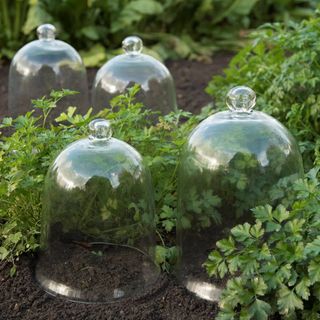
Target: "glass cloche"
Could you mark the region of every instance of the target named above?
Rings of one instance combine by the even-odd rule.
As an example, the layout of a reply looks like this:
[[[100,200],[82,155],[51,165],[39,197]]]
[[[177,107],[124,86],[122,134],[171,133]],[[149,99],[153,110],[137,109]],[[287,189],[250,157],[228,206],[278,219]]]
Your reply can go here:
[[[50,24],[43,24],[37,28],[38,39],[27,44],[16,53],[10,65],[9,80],[9,104],[8,106],[10,114],[17,115],[25,112],[31,110],[31,100],[47,96],[53,90],[69,89],[77,91],[80,93],[64,98],[60,103],[52,115],[58,115],[65,110],[66,107],[71,105],[77,106],[80,111],[85,111],[88,106],[88,90],[86,70],[80,57],[76,50],[68,44],[62,41],[55,39],[56,31],[55,27]]]
[[[36,279],[48,293],[65,297],[70,300],[84,302],[111,302],[129,298],[134,299],[142,297],[159,286],[160,270],[154,261],[155,253],[155,234],[154,201],[150,174],[138,152],[127,143],[111,137],[111,129],[108,120],[98,119],[91,122],[89,126],[91,133],[89,137],[75,142],[64,149],[52,164],[46,177],[43,204],[41,247],[35,271]]]
[[[253,218],[250,209],[258,205],[271,204],[277,205],[277,186],[292,182],[303,175],[303,169],[302,160],[297,143],[285,127],[275,119],[262,112],[252,110],[255,104],[256,98],[254,91],[247,87],[239,86],[230,90],[227,97],[227,104],[230,110],[217,113],[209,117],[197,126],[190,135],[182,153],[178,181],[178,197],[179,201],[177,227],[177,238],[180,258],[177,270],[178,276],[187,289],[205,299],[213,301],[218,299],[224,283],[216,279],[209,279],[203,265],[209,254],[215,247],[216,241],[227,237],[231,228],[240,223],[252,222]]]
[[[137,97],[137,101],[141,102],[149,109],[165,114],[176,110],[176,96],[174,82],[172,77],[168,69],[164,65],[154,58],[148,55],[141,53],[143,48],[142,40],[134,35],[123,39],[122,46],[125,53],[115,57],[102,66],[95,78],[93,88],[93,105],[98,108],[107,107],[112,98],[122,93],[128,88],[136,84],[140,84],[140,91]]]

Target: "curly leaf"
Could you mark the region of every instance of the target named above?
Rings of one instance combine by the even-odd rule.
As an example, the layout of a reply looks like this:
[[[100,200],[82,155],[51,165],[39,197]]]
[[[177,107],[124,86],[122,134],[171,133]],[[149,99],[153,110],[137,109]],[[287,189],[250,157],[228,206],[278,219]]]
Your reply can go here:
[[[278,291],[278,299],[277,303],[279,310],[281,314],[285,315],[294,310],[298,309],[302,310],[303,308],[303,303],[301,299],[296,295],[294,291],[285,286],[281,286],[283,287]]]
[[[307,255],[318,256],[320,252],[320,236],[318,236],[315,240],[310,243],[309,243],[305,246],[304,253]]]
[[[270,304],[264,301],[259,299],[255,299],[255,300],[251,306],[250,305],[249,311],[251,318],[255,320],[268,320],[268,316],[270,315],[272,309]]]

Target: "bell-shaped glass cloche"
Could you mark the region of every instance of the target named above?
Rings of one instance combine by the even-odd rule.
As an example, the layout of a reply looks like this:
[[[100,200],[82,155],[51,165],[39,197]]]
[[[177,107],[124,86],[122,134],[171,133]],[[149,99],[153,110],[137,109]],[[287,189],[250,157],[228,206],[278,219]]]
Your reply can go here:
[[[54,26],[50,24],[44,24],[37,28],[38,39],[27,44],[16,53],[10,65],[9,80],[9,102],[8,106],[10,114],[17,115],[25,112],[31,110],[31,100],[39,98],[49,94],[52,90],[68,89],[78,91],[79,93],[65,98],[60,102],[52,115],[57,115],[64,111],[66,107],[72,105],[78,107],[80,111],[85,111],[88,106],[88,90],[86,70],[80,57],[76,50],[68,44],[62,41],[55,39],[56,30]]]
[[[178,276],[187,288],[201,297],[210,300],[218,300],[223,283],[217,279],[209,280],[203,265],[209,254],[215,247],[215,242],[228,236],[230,229],[236,225],[253,219],[250,209],[258,205],[269,204],[277,204],[279,191],[285,189],[280,187],[290,183],[303,175],[303,169],[302,160],[297,143],[285,127],[275,119],[262,112],[252,110],[255,104],[256,98],[254,91],[247,87],[239,86],[230,90],[227,97],[227,104],[230,110],[217,113],[209,117],[197,126],[190,135],[181,156],[178,183],[178,196],[179,202],[177,228],[177,237],[180,259],[177,270]]]
[[[176,96],[174,82],[169,70],[161,63],[157,60],[150,56],[142,53],[143,45],[142,41],[139,37],[133,36],[123,39],[122,46],[125,53],[117,56],[107,62],[98,72],[95,78],[93,88],[93,105],[99,108],[108,107],[110,101],[114,97],[122,93],[128,88],[136,84],[140,84],[140,91],[137,97],[137,101],[141,102],[149,109],[156,111],[160,111],[163,115],[176,110]]]
[[[138,152],[127,143],[111,137],[111,129],[108,120],[98,119],[91,122],[89,126],[91,133],[90,137],[74,142],[62,151],[51,166],[46,177],[43,204],[41,247],[35,271],[36,278],[45,291],[54,295],[59,295],[73,301],[90,302],[111,302],[128,298],[133,299],[139,298],[159,287],[160,271],[154,261],[155,237],[154,201],[150,174]]]

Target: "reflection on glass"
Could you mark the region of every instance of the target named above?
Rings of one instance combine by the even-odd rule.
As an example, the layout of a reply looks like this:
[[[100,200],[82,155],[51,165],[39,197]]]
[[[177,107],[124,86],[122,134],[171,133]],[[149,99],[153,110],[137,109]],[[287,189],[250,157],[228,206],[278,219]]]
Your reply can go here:
[[[211,283],[202,281],[196,281],[188,280],[186,283],[186,287],[189,291],[194,293],[195,294],[200,298],[211,301],[218,302],[222,291],[222,289],[218,287]]]
[[[88,96],[87,77],[85,68],[79,55],[73,47],[62,41],[55,39],[55,27],[49,24],[45,24],[38,27],[37,31],[38,35],[38,39],[27,44],[16,53],[10,65],[9,80],[9,110],[11,114],[17,115],[25,112],[31,110],[31,100],[39,98],[49,94],[52,90],[68,89],[80,92],[75,95],[67,97],[60,102],[54,111],[52,116],[56,116],[63,112],[67,106],[76,105],[83,113],[88,106]]]
[[[174,83],[171,75],[168,69],[161,63],[152,57],[141,53],[143,46],[141,39],[137,37],[132,36],[124,39],[123,44],[124,54],[117,56],[106,63],[98,72],[95,78],[93,89],[93,105],[96,107],[108,107],[110,100],[117,95],[121,94],[128,88],[138,83],[141,87],[139,94],[137,96],[137,100],[141,102],[148,108],[165,114],[176,110],[176,97]]]
[[[284,126],[274,119],[266,114],[252,110],[255,103],[255,93],[248,87],[236,87],[228,93],[227,101],[230,111],[219,112],[211,116],[198,125],[191,134],[181,156],[178,183],[178,196],[179,204],[177,222],[177,238],[180,255],[180,259],[177,271],[179,278],[189,290],[206,299],[215,300],[217,288],[223,288],[227,279],[223,281],[216,279],[210,280],[206,274],[203,264],[209,254],[215,247],[216,241],[226,237],[231,228],[237,224],[252,220],[250,209],[258,205],[262,205],[267,203],[276,204],[280,199],[275,191],[279,183],[284,183],[288,185],[303,174],[302,160],[297,143]]]

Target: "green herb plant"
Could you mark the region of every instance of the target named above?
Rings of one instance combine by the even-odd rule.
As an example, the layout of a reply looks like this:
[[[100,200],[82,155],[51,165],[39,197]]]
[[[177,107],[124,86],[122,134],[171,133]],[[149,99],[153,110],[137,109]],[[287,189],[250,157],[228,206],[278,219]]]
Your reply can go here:
[[[28,40],[36,38],[34,30],[41,23],[53,23],[57,26],[60,38],[67,41],[80,50],[86,65],[91,66],[99,65],[112,55],[116,54],[123,38],[129,34],[138,34],[142,36],[153,54],[163,59],[174,58],[209,58],[214,50],[219,48],[228,49],[240,48],[246,35],[246,30],[257,26],[267,21],[283,21],[287,22],[291,19],[299,20],[305,17],[312,16],[317,5],[317,0],[269,0],[265,1],[257,0],[192,0],[188,1],[174,0],[115,0],[111,1],[95,0],[90,1],[86,0],[35,0],[31,1],[17,0],[0,0],[0,36],[1,52],[5,57],[12,58],[14,52]]]
[[[252,126],[239,131],[235,126],[224,123],[226,129],[222,135],[212,130],[210,140],[205,139],[209,136],[208,130],[202,138],[200,134],[196,137],[201,143],[197,142],[197,147],[191,147],[192,142],[184,148],[181,160],[180,180],[181,194],[180,210],[184,214],[180,217],[181,227],[187,229],[191,227],[207,228],[213,225],[228,226],[236,224],[251,218],[250,209],[259,205],[269,204],[273,205],[279,202],[279,195],[285,194],[284,190],[276,192],[274,187],[286,180],[287,187],[298,178],[303,176],[303,170],[298,148],[293,146],[290,154],[285,154],[281,146],[274,145],[274,131],[270,129],[266,130],[261,125],[257,128]],[[259,157],[259,153],[246,147],[248,143],[252,145],[261,144],[261,140],[267,147],[265,154],[267,161],[264,165]],[[202,154],[215,152],[211,150],[216,150],[215,156],[218,160],[213,166],[205,159],[201,158]],[[241,146],[242,150],[232,154],[232,150]],[[252,135],[257,138],[257,143]]]
[[[15,262],[22,253],[36,250],[39,244],[40,218],[42,207],[41,197],[44,185],[44,178],[51,163],[66,145],[80,138],[88,136],[88,123],[95,118],[105,118],[111,120],[113,131],[113,136],[127,142],[137,149],[144,157],[146,164],[150,168],[155,191],[156,209],[156,221],[159,244],[156,254],[158,260],[162,265],[164,269],[168,269],[175,256],[173,237],[167,235],[174,230],[176,221],[176,204],[177,200],[176,187],[176,178],[179,154],[189,132],[195,125],[213,111],[209,108],[204,109],[200,115],[193,115],[187,112],[181,111],[164,116],[160,116],[145,108],[134,100],[139,88],[135,86],[113,100],[110,109],[105,109],[93,116],[91,108],[84,116],[77,114],[76,107],[70,107],[54,121],[50,123],[50,111],[56,107],[57,102],[65,96],[75,93],[67,90],[52,92],[48,98],[43,98],[33,101],[34,107],[43,111],[38,117],[31,111],[14,119],[10,118],[4,118],[0,127],[2,134],[0,138],[0,259],[13,263],[12,275],[15,271]],[[96,196],[96,204],[103,217],[113,211],[114,201],[107,209],[98,205],[100,200]],[[135,207],[129,204],[126,209],[136,213],[140,208],[138,203]],[[83,226],[90,226],[90,220],[83,221]],[[159,117],[155,123],[155,116]]]
[[[217,249],[211,252],[205,265],[209,275],[221,278],[229,278],[226,287],[221,294],[220,309],[217,319],[243,319],[266,320],[271,316],[280,315],[285,319],[318,319],[320,312],[319,302],[320,278],[320,225],[319,221],[320,215],[320,183],[317,177],[320,168],[314,168],[302,179],[297,180],[291,188],[287,188],[287,195],[277,207],[273,208],[269,205],[255,207],[252,211],[255,219],[255,224],[246,223],[235,226],[228,237],[217,242]]]
[[[85,187],[76,187],[71,190],[67,190],[57,184],[56,171],[50,170],[48,176],[45,186],[45,190],[43,200],[43,215],[42,220],[44,233],[43,236],[47,238],[52,236],[59,238],[58,233],[64,239],[68,238],[71,233],[71,241],[75,234],[81,234],[83,239],[96,239],[103,242],[105,238],[109,242],[129,245],[133,246],[154,227],[154,220],[149,210],[153,210],[145,200],[150,194],[150,190],[146,189],[144,184],[143,184],[131,174],[136,167],[133,167],[130,172],[129,161],[123,157],[119,165],[125,165],[128,171],[120,175],[119,182],[122,187],[114,189],[107,178],[98,176],[93,176],[86,182]],[[82,154],[80,159],[76,160],[75,153],[71,161],[77,161],[86,168],[91,165],[99,165],[102,173],[111,168],[106,167],[106,161],[99,163],[93,160],[92,156],[87,158]],[[148,181],[150,177],[142,171],[141,176],[143,181]],[[96,160],[102,160],[97,156]]]
[[[33,101],[35,108],[43,111],[42,115],[37,117],[33,115],[34,111],[27,112],[26,114],[15,119],[9,118],[4,118],[0,126],[0,130],[13,133],[6,136],[0,136],[0,259],[9,261],[14,264],[11,273],[15,272],[14,260],[22,253],[32,251],[38,247],[39,223],[41,208],[41,197],[46,171],[53,158],[63,147],[83,134],[83,130],[79,126],[89,122],[91,109],[84,117],[78,116],[75,120],[76,124],[67,128],[47,124],[46,120],[51,111],[55,108],[58,101],[64,97],[76,93],[68,90],[57,92],[51,92],[50,97]]]
[[[20,0],[1,0],[0,3],[0,58],[5,57],[12,58],[16,50],[20,47],[22,42],[29,38],[23,34],[22,29],[27,17],[28,6],[28,1]]]

